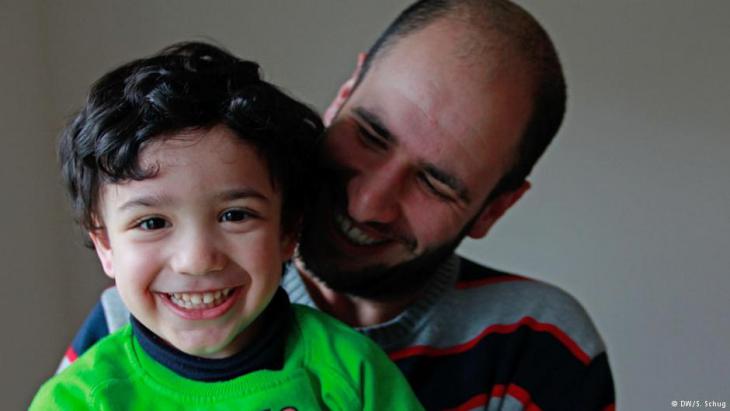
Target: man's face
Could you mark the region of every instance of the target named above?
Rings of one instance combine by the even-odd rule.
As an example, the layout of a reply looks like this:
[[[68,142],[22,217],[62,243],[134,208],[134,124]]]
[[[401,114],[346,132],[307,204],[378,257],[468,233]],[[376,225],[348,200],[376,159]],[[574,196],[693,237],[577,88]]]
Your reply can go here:
[[[341,107],[329,127],[323,147],[324,186],[302,236],[300,250],[305,266],[334,290],[365,296],[396,294],[412,291],[428,278],[427,273],[456,247],[463,236],[481,237],[515,199],[499,198],[484,208],[485,199],[513,162],[517,144],[530,114],[529,78],[517,67],[506,70],[490,70],[496,65],[489,54],[463,56],[463,49],[453,50],[465,33],[459,24],[447,20],[435,23],[401,40],[376,60],[363,80]]]
[[[141,168],[156,167],[158,171],[152,178],[102,186],[100,208],[104,229],[91,235],[107,275],[114,278],[121,297],[132,314],[144,325],[173,346],[188,354],[207,357],[227,357],[239,351],[252,336],[249,327],[270,301],[280,281],[282,262],[290,256],[291,248],[282,236],[280,227],[281,199],[278,191],[272,187],[267,166],[252,147],[240,141],[230,129],[220,126],[207,131],[193,131],[154,141],[141,152],[139,159]]]

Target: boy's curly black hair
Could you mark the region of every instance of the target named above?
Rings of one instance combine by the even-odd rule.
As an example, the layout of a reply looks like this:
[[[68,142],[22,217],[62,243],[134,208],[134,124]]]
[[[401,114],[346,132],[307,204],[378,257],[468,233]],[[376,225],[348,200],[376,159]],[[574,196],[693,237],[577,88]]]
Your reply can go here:
[[[304,197],[313,181],[312,173],[314,148],[323,128],[318,115],[305,105],[289,97],[271,84],[261,79],[258,64],[240,59],[217,47],[199,42],[185,42],[169,46],[153,56],[132,61],[104,75],[92,87],[85,104],[62,133],[59,144],[59,156],[63,177],[69,191],[76,219],[87,230],[97,229],[94,216],[98,211],[98,197],[101,184],[143,179],[152,176],[157,170],[141,170],[138,160],[139,153],[149,142],[188,129],[208,129],[220,124],[227,126],[243,141],[255,148],[267,164],[273,185],[282,193],[282,226],[286,233],[295,230],[303,209]]]

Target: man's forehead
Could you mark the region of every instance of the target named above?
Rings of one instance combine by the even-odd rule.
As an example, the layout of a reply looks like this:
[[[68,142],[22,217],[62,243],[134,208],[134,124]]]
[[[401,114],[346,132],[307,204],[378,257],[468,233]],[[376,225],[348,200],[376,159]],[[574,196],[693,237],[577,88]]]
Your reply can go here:
[[[361,98],[354,99],[352,109],[360,117],[377,126],[379,134],[388,133],[397,144],[417,144],[426,152],[442,152],[459,146],[482,145],[487,143],[487,139],[481,137],[480,132],[474,124],[480,120],[463,111],[456,109],[459,102],[446,94],[423,88],[410,88],[409,84],[401,82],[390,85],[386,83],[377,84],[362,93]]]
[[[377,134],[382,135],[384,129],[388,137],[401,152],[406,154],[409,160],[425,167],[434,166],[464,180],[469,180],[484,167],[502,169],[509,162],[504,148],[504,144],[496,139],[485,138],[479,131],[464,125],[455,117],[447,126],[443,120],[436,121],[410,100],[395,92],[383,105],[367,104],[356,106],[353,111],[358,120],[368,124]]]
[[[476,56],[455,55],[475,46],[470,42],[468,47],[455,45],[459,35],[458,30],[450,31],[449,24],[434,24],[399,40],[382,56],[377,59],[354,92],[349,103],[351,109],[360,106],[377,115],[389,132],[423,158],[449,170],[467,180],[474,181],[475,173],[483,184],[495,183],[511,167],[519,141],[529,118],[532,103],[530,76],[521,61],[495,63],[494,53],[481,52]]]
[[[362,107],[378,116],[384,126],[397,137],[419,136],[420,141],[430,140],[428,148],[437,151],[449,150],[454,147],[461,147],[469,153],[478,150],[488,149],[495,144],[509,144],[520,137],[529,116],[529,93],[521,91],[524,87],[514,88],[509,85],[520,81],[514,76],[501,76],[493,81],[483,82],[467,69],[459,68],[449,71],[447,67],[426,66],[414,67],[415,61],[404,60],[400,61],[392,60],[394,64],[383,64],[374,68],[370,76],[363,81],[351,100],[351,108]]]
[[[472,29],[470,24],[458,19],[442,18],[417,31],[399,39],[381,56],[377,57],[360,85],[363,89],[373,85],[381,86],[378,91],[383,99],[391,99],[404,96],[434,125],[441,124],[445,130],[451,130],[452,137],[481,133],[490,128],[495,116],[489,116],[498,109],[497,105],[513,104],[515,99],[525,97],[530,101],[531,79],[524,61],[513,53],[507,53],[497,40],[489,40],[484,36],[496,36],[489,31]]]

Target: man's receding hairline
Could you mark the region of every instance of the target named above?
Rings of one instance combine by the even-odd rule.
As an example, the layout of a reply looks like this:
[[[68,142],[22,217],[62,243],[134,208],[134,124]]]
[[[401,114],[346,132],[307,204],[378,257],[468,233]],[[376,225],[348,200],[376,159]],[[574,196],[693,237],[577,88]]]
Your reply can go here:
[[[566,85],[561,63],[550,36],[538,21],[525,9],[509,0],[421,0],[414,3],[405,10],[392,22],[371,47],[357,75],[352,92],[354,93],[373,66],[379,61],[386,58],[398,42],[446,18],[461,21],[461,25],[472,30],[471,38],[484,44],[493,43],[485,48],[493,47],[492,62],[484,67],[485,78],[497,74],[509,66],[511,70],[518,66],[532,79],[532,112],[518,146],[516,165],[504,175],[490,196],[517,189],[522,184],[557,133],[563,121],[566,105]],[[495,65],[494,60],[502,61]]]
[[[515,58],[533,71],[536,64],[534,60],[536,41],[540,36],[541,25],[528,12],[518,5],[508,1],[496,0],[489,1],[477,0],[467,0],[451,1],[447,0],[443,9],[434,12],[425,19],[421,18],[408,24],[405,28],[390,34],[378,46],[373,56],[367,55],[368,61],[356,81],[356,86],[364,80],[368,73],[379,61],[386,58],[395,46],[405,39],[439,23],[448,20],[465,23],[468,32],[467,37],[461,38],[459,47],[463,47],[467,42],[478,42],[494,56],[501,57],[507,55],[515,62]]]
[[[528,92],[534,97],[530,97],[530,112],[535,109],[534,95],[536,91],[539,74],[535,73],[535,63],[527,56],[528,51],[521,47],[515,51],[517,40],[512,38],[492,21],[499,19],[490,17],[487,7],[467,6],[457,4],[437,17],[430,20],[416,29],[394,35],[379,48],[371,60],[368,72],[375,69],[379,62],[385,61],[392,51],[402,41],[438,24],[447,24],[451,22],[466,24],[464,32],[459,38],[459,43],[450,51],[451,55],[445,58],[451,58],[461,53],[472,44],[476,44],[483,52],[473,55],[459,55],[458,58],[470,59],[472,64],[478,64],[483,66],[482,81],[488,83],[500,78],[517,67],[521,70],[526,70],[530,82]],[[520,142],[525,134],[523,130],[510,158],[508,170],[512,168],[518,160]],[[356,84],[363,82],[367,73],[362,73]],[[521,8],[521,13],[526,14]]]

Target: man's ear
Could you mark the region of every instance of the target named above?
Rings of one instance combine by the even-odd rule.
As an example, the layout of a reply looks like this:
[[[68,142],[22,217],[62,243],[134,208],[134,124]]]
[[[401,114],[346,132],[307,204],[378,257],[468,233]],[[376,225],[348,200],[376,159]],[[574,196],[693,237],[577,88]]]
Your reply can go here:
[[[286,233],[282,235],[281,247],[282,259],[285,261],[291,259],[295,250],[297,243],[298,236],[294,233]]]
[[[361,71],[367,53],[362,52],[358,54],[356,67],[351,77],[342,84],[335,98],[334,99],[325,111],[323,115],[323,122],[326,127],[329,127],[332,121],[336,115],[350,96]]]
[[[470,230],[467,234],[470,238],[478,239],[483,238],[497,221],[500,218],[528,191],[531,185],[528,181],[524,181],[521,186],[515,190],[503,193],[489,203],[480,214],[474,222]]]
[[[105,228],[97,228],[87,232],[93,244],[98,257],[107,276],[114,279],[114,274],[112,260],[112,255],[113,255],[107,232]]]

